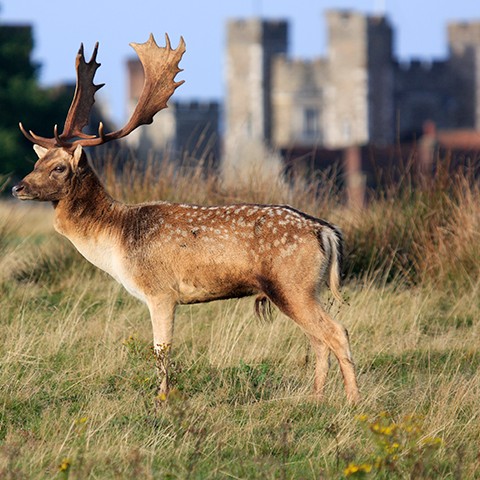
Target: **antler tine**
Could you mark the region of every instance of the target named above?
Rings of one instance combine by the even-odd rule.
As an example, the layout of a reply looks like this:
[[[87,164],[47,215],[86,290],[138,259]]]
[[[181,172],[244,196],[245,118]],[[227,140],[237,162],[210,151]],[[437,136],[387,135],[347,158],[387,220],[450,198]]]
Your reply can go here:
[[[36,141],[35,140],[33,135],[34,135],[32,131],[28,132],[24,127],[21,121],[19,124],[18,124],[21,131],[26,138],[32,142]]]
[[[93,52],[89,62],[88,63],[96,62],[96,58],[98,53],[99,44],[98,40],[95,44]],[[83,43],[81,44],[82,48],[82,56],[83,54]],[[102,64],[98,63],[97,66],[98,67]]]
[[[104,143],[105,139],[104,126],[103,122],[99,122],[98,135],[98,136]]]
[[[170,39],[168,33],[165,33],[165,39],[166,47],[165,47],[168,51],[172,50],[171,45]],[[155,42],[152,32],[149,37]]]
[[[58,147],[59,146],[67,148],[71,146],[71,143],[63,139],[62,138],[60,134],[58,132],[58,125],[56,124],[55,123],[54,130],[55,143]]]
[[[37,135],[33,132],[31,130],[27,131],[24,127],[22,123],[23,122],[19,122],[19,127],[24,136],[31,142],[35,144],[37,144],[45,148],[50,148],[54,147],[56,143],[55,139],[42,137]]]

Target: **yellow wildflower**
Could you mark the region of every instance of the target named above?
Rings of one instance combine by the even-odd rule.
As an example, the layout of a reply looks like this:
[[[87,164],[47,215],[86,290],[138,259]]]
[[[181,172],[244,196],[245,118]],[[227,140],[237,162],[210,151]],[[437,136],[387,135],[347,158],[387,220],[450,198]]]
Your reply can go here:
[[[372,469],[372,465],[366,463],[362,464],[358,464],[350,463],[344,471],[344,475],[347,476],[355,475],[357,473],[370,473]]]
[[[68,471],[71,465],[71,460],[68,458],[64,458],[61,463],[58,467],[59,471],[64,472],[64,471]]]
[[[163,392],[159,394],[158,394],[156,398],[158,398],[156,399],[162,402],[165,402],[167,399],[167,394]]]

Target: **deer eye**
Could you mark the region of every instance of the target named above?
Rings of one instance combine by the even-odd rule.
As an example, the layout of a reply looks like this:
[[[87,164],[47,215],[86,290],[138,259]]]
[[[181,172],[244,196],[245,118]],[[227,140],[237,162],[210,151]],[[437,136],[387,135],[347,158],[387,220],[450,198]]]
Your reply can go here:
[[[66,167],[63,165],[59,165],[54,168],[55,173],[56,172],[61,173],[65,171]]]

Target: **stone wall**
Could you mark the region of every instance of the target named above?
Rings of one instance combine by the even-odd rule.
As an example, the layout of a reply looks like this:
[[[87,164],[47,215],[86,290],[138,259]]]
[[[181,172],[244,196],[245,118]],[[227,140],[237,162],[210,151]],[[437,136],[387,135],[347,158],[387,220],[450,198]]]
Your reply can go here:
[[[422,133],[426,121],[432,121],[441,128],[459,128],[462,123],[462,115],[457,97],[459,92],[456,78],[451,69],[450,65],[447,61],[425,62],[414,60],[407,64],[396,64],[395,71],[395,100],[397,123],[397,129],[400,141],[406,139],[419,138]]]
[[[292,145],[302,146],[323,145],[325,133],[324,107],[324,93],[327,86],[328,71],[326,61],[321,58],[311,62],[290,60],[285,56],[278,56],[273,63],[273,69],[271,93],[272,99],[272,143],[278,148],[286,148]]]

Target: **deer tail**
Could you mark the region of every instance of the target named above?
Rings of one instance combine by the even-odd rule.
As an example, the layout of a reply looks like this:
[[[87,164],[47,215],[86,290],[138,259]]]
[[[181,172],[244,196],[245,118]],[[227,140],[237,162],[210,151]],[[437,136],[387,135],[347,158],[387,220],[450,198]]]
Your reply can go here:
[[[325,273],[327,284],[333,295],[338,301],[343,302],[343,299],[340,290],[342,282],[342,272],[344,253],[344,241],[343,236],[340,230],[334,226],[330,225],[326,228],[323,228],[321,232],[321,237],[323,249],[326,256],[327,268]]]

